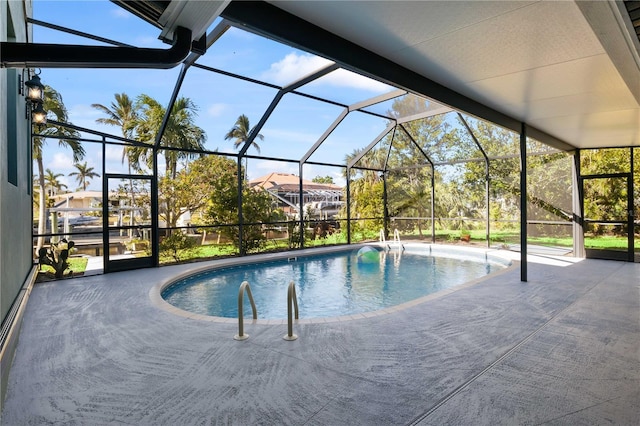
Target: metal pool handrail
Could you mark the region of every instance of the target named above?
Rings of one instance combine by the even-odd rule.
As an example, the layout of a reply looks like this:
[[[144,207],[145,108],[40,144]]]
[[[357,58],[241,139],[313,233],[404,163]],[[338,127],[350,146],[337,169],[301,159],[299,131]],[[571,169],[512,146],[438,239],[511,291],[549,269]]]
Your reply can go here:
[[[403,250],[404,250],[404,246],[401,241],[400,238],[400,234],[398,230],[399,229],[394,229],[393,238],[393,242],[391,243],[387,243],[385,238],[384,229],[380,229],[379,236],[379,242],[383,243],[385,244],[387,249],[390,249],[392,245],[396,245]]]
[[[282,338],[289,341],[295,340],[299,337],[293,333],[292,307],[292,305],[295,311],[295,319],[298,320],[299,318],[296,290],[295,289],[295,284],[292,280],[288,286],[287,299],[288,323],[288,333]]]
[[[393,243],[398,245],[398,247],[403,249],[404,251],[404,246],[401,241],[400,239],[400,235],[398,229],[395,229],[394,232],[393,239]]]
[[[257,311],[252,294],[250,286],[248,281],[243,281],[239,288],[238,301],[238,322],[239,330],[238,334],[234,336],[234,340],[246,340],[249,336],[248,334],[244,334],[243,321],[243,298],[245,290],[251,304],[253,315],[253,319],[256,320],[257,318]]]

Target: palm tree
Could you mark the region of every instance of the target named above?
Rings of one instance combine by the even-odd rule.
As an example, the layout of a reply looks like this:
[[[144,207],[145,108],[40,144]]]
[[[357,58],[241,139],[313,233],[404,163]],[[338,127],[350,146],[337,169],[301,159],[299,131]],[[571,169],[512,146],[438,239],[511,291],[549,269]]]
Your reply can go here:
[[[44,129],[38,133],[47,136],[56,136],[61,137],[58,141],[59,146],[72,148],[74,162],[77,162],[84,157],[85,151],[80,142],[74,139],[80,136],[76,130],[65,127],[47,123]],[[68,114],[63,102],[62,97],[56,90],[47,85],[44,91],[45,96],[43,108],[47,111],[49,116],[54,116],[56,121],[61,122],[67,122],[68,118]],[[43,161],[43,149],[46,141],[46,137],[34,137],[32,151],[34,160],[36,160],[37,165],[40,188],[45,188],[45,175]],[[41,235],[45,233],[46,215],[45,190],[41,190],[39,196],[39,215],[38,234]],[[44,236],[39,236],[37,241],[36,252],[44,245]]]
[[[197,112],[197,106],[188,98],[182,97],[175,100],[159,145],[165,148],[162,152],[165,158],[165,179],[176,180],[179,160],[200,156],[193,151],[203,150],[206,137],[204,130],[193,123]],[[150,145],[154,143],[163,121],[166,110],[159,102],[147,95],[142,94],[138,98],[136,104],[139,114],[135,124],[135,129],[140,140]],[[169,228],[175,227],[182,212],[175,204],[175,199],[168,191],[163,193],[158,206],[159,214],[163,215]],[[153,157],[151,148],[135,147],[133,151],[133,158],[137,164],[144,162],[148,167],[152,166]]]
[[[133,101],[126,93],[114,94],[115,101],[111,103],[109,107],[99,104],[92,104],[92,107],[104,113],[106,117],[96,119],[97,123],[120,127],[123,137],[130,139],[133,134],[137,117],[137,111]],[[129,165],[129,175],[131,172],[130,155],[132,150],[132,146],[124,146],[122,154],[122,163],[126,158]]]
[[[107,116],[96,120],[97,123],[120,127],[123,137],[131,139],[133,135],[138,114],[133,100],[126,93],[115,93],[115,102],[111,102],[110,107],[107,107],[101,104],[92,104],[93,107],[104,113]],[[127,145],[123,147],[122,156],[122,162],[127,161],[128,174],[131,175],[132,162],[135,169],[139,169],[137,161],[135,159],[135,150],[133,146]],[[132,178],[129,182],[130,194],[130,201],[132,207],[135,203],[135,197]],[[131,214],[129,220],[129,225],[133,226],[133,214]]]
[[[224,137],[225,140],[234,140],[234,149],[240,149],[243,147],[255,130],[255,128],[250,128],[249,118],[243,114],[239,116],[234,125]],[[265,140],[263,134],[259,134],[252,140],[251,147],[255,148],[258,153],[260,153],[260,148],[255,139]],[[248,164],[246,157],[245,159],[245,180],[246,178]]]
[[[181,97],[175,101],[160,143],[162,147],[173,148],[162,151],[165,158],[165,175],[175,180],[177,169],[177,164],[180,159],[187,159],[199,155],[188,151],[180,151],[180,149],[193,150],[204,150],[204,144],[206,137],[204,130],[193,123],[197,112],[197,107],[189,98]],[[143,94],[138,97],[136,105],[139,110],[139,115],[135,123],[135,128],[141,141],[151,144],[155,142],[156,136],[160,129],[166,110],[159,102],[147,95]],[[132,147],[133,152],[132,157],[138,165],[142,161],[150,166],[152,159],[149,148]]]
[[[86,191],[87,183],[88,185],[88,180],[100,176],[99,174],[94,172],[94,167],[88,167],[88,165],[86,161],[82,164],[77,163],[73,166],[78,170],[69,174],[69,176],[76,176],[76,179],[82,187],[83,191]]]
[[[48,196],[54,196],[58,194],[62,190],[67,188],[67,185],[60,182],[58,178],[64,176],[64,174],[57,174],[52,171],[48,168],[45,171],[44,180],[46,185],[45,190]]]

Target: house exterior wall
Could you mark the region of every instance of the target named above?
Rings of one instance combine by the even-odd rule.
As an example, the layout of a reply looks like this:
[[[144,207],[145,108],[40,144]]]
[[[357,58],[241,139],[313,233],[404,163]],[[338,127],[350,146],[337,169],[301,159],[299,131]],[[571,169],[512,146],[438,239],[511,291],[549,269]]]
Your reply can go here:
[[[19,79],[23,74],[23,70],[0,68],[0,147],[0,315],[4,331],[18,324],[19,320],[14,322],[15,312],[12,308],[23,287],[32,268],[31,219],[32,215],[31,150],[29,121],[26,117],[25,98],[19,91]],[[31,0],[17,1],[0,0],[0,41],[27,41],[27,31],[25,23],[25,13],[31,15],[32,5]],[[4,398],[8,373],[16,342],[14,338],[18,333],[8,333],[8,337],[0,341],[0,409]]]

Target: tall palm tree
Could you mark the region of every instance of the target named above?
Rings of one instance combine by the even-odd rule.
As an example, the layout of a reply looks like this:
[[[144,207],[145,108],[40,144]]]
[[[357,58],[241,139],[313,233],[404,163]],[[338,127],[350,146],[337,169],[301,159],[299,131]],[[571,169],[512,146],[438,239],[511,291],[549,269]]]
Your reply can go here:
[[[58,141],[59,146],[71,148],[73,155],[73,161],[78,162],[84,157],[85,151],[81,143],[73,138],[77,138],[81,135],[76,130],[65,127],[47,123],[43,129],[38,133],[47,136],[56,136],[61,137]],[[68,118],[68,114],[61,95],[54,89],[46,84],[44,92],[45,97],[43,106],[49,116],[53,116],[57,122],[67,122]],[[34,137],[32,151],[34,160],[36,160],[37,165],[40,188],[45,188],[45,176],[43,160],[43,150],[47,139],[44,137]],[[46,215],[45,190],[41,190],[39,196],[39,215],[38,234],[41,235],[45,233]],[[37,241],[36,252],[44,245],[44,237],[39,236]]]
[[[55,173],[48,168],[45,171],[44,179],[45,183],[45,190],[48,196],[54,196],[58,194],[62,190],[67,188],[67,185],[60,182],[59,178],[65,175],[60,173]]]
[[[175,101],[160,143],[161,147],[174,148],[162,151],[165,158],[165,176],[176,178],[178,160],[192,158],[199,155],[188,151],[180,151],[180,149],[193,150],[204,150],[204,144],[206,140],[206,135],[203,129],[193,124],[197,113],[197,107],[189,98],[181,97]],[[139,114],[135,124],[136,131],[141,141],[146,143],[153,144],[161,126],[166,110],[159,102],[147,95],[143,94],[138,97],[136,105],[139,110]],[[135,147],[133,151],[133,157],[136,163],[145,162],[149,167],[152,160],[150,149]]]
[[[134,132],[137,113],[134,102],[126,93],[114,94],[115,100],[108,107],[101,104],[92,104],[92,107],[97,109],[101,112],[105,114],[106,117],[96,119],[97,123],[104,124],[121,128],[122,136],[130,139]],[[124,164],[125,159],[130,163],[131,146],[123,146],[122,161]],[[131,165],[129,163],[129,175]]]
[[[112,126],[120,127],[123,137],[131,139],[134,133],[136,121],[138,117],[137,109],[132,99],[126,93],[114,94],[115,101],[111,103],[109,107],[99,104],[92,104],[92,107],[97,109],[107,116],[97,119],[95,122]],[[127,145],[123,147],[122,156],[122,162],[127,161],[128,174],[131,175],[132,166],[139,170],[137,161],[135,159],[135,150],[133,146]],[[135,201],[135,197],[132,178],[129,182],[130,196],[130,205],[134,207]],[[129,218],[129,225],[133,226],[133,213]],[[129,230],[130,235],[132,230]]]
[[[69,173],[69,176],[76,176],[76,179],[82,187],[83,191],[86,191],[87,183],[88,185],[88,180],[100,176],[99,174],[95,172],[93,167],[88,167],[86,160],[83,164],[77,163],[73,166],[78,170],[73,172]]]
[[[234,125],[224,137],[225,140],[234,140],[234,149],[240,149],[243,147],[255,130],[255,128],[251,128],[248,117],[243,114],[239,116]],[[257,144],[256,139],[264,140],[264,136],[258,133],[251,143],[251,147],[255,148],[258,153],[260,153],[260,146]],[[245,180],[246,178],[248,164],[247,158],[245,158]]]
[[[194,121],[197,114],[197,107],[189,98],[179,97],[174,103],[159,145],[164,148],[173,148],[161,150],[165,160],[165,179],[176,180],[179,160],[192,158],[201,155],[193,151],[204,150],[206,135],[203,129],[195,125]],[[150,144],[154,144],[167,110],[159,102],[147,95],[143,94],[138,97],[136,105],[139,110],[139,114],[135,124],[135,129],[140,141]],[[159,214],[164,216],[169,228],[176,226],[181,213],[175,206],[175,199],[169,191],[161,194],[158,207]],[[137,164],[146,163],[147,167],[151,167],[153,159],[152,150],[144,147],[134,147],[133,156]]]

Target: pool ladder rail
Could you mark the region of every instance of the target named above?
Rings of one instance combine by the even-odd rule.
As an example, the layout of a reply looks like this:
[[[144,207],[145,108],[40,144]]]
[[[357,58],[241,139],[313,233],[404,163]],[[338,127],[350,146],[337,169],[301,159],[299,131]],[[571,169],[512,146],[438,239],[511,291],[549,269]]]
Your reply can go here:
[[[379,242],[385,244],[387,249],[391,249],[393,245],[400,249],[405,250],[404,246],[401,241],[399,231],[395,228],[393,235],[393,241],[389,243],[386,242],[385,233],[384,234],[384,229],[380,229],[379,236]]]
[[[246,340],[250,336],[244,332],[244,322],[243,307],[244,293],[246,292],[252,308],[253,319],[257,321],[257,309],[252,294],[250,285],[248,281],[245,281],[240,285],[238,297],[238,325],[239,333],[233,337],[236,340]],[[288,323],[288,332],[283,338],[284,340],[291,341],[295,340],[299,337],[293,333],[293,318],[295,315],[295,320],[299,320],[299,314],[296,291],[295,288],[295,284],[292,280],[288,286],[287,299]]]
[[[238,334],[234,336],[234,340],[244,340],[248,339],[249,335],[244,333],[243,314],[243,302],[245,290],[252,307],[253,319],[257,321],[257,311],[255,303],[252,294],[250,286],[248,281],[243,281],[239,288],[238,301],[238,326],[239,330]]]
[[[295,319],[298,320],[299,316],[297,297],[295,288],[295,284],[292,280],[288,285],[287,300],[288,326],[288,333],[282,338],[285,340],[292,341],[297,339],[299,337],[293,333],[293,329],[292,308],[293,307],[295,315]]]

